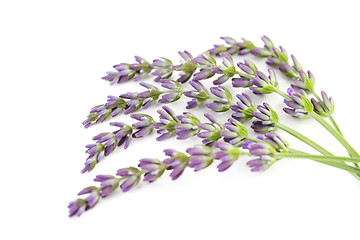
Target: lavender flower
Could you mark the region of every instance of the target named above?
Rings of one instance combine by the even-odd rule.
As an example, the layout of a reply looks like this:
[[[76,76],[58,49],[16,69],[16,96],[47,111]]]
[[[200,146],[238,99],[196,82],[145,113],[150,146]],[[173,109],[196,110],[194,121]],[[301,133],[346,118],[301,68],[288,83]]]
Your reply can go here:
[[[78,199],[75,201],[70,202],[68,206],[69,210],[69,217],[71,217],[75,215],[80,216],[85,211],[90,209],[94,207],[98,201],[100,197],[99,189],[96,187],[93,186],[85,188],[78,193],[79,197],[81,195],[88,194],[88,196],[84,199]]]
[[[144,181],[153,182],[159,178],[160,177],[161,177],[164,172],[166,168],[166,167],[160,160],[153,158],[145,158],[141,159],[139,164],[138,167],[139,167],[144,171],[145,171],[144,177]]]
[[[274,45],[272,41],[266,36],[264,36],[261,38],[264,43],[264,48],[262,48],[256,47],[251,50],[250,53],[256,56],[261,57],[269,57],[273,55],[272,48],[273,50]]]
[[[257,121],[253,121],[251,127],[254,131],[260,133],[264,133],[274,131],[276,130],[275,123],[278,122],[278,116],[276,112],[271,108],[269,104],[265,103],[262,105],[264,106],[258,105],[257,108],[260,112],[253,112],[253,116],[258,119]]]
[[[211,115],[207,113],[203,115],[212,123],[202,123],[198,124],[198,127],[203,130],[204,130],[197,134],[198,137],[203,138],[202,143],[207,146],[212,147],[221,137],[220,133],[224,128],[224,126]]]
[[[208,50],[209,53],[213,55],[218,55],[223,52],[226,52],[230,54],[234,54],[238,53],[240,55],[244,55],[248,53],[255,47],[253,43],[243,38],[242,37],[242,42],[239,42],[234,39],[230,37],[221,37],[221,39],[225,41],[225,43],[231,45],[228,47],[224,45],[214,45],[214,48]]]
[[[153,74],[151,75],[157,76],[155,80],[156,81],[160,81],[160,79],[163,79],[170,78],[173,72],[173,64],[169,59],[161,57],[163,58],[159,59],[155,59],[151,65],[154,69],[157,69],[151,73]]]
[[[82,170],[81,173],[89,172],[106,156],[113,152],[115,148],[124,144],[125,150],[129,146],[130,140],[132,133],[132,127],[124,123],[114,122],[109,125],[115,126],[121,128],[111,133],[109,132],[103,133],[96,135],[93,139],[97,143],[93,144],[86,145],[87,150],[86,151],[89,155],[85,162],[85,166]]]
[[[130,117],[139,121],[131,126],[134,130],[134,132],[132,136],[134,138],[138,138],[146,136],[150,134],[154,129],[153,124],[154,126],[155,122],[154,120],[151,116],[144,114],[132,114]]]
[[[140,108],[142,107],[145,109],[149,108],[152,105],[156,102],[159,97],[161,93],[159,89],[153,85],[148,83],[142,82],[141,81],[140,85],[146,88],[147,88],[147,90],[138,94],[137,97],[139,99],[133,98],[132,107],[131,105],[132,109],[130,110],[127,111],[129,112],[134,112]],[[131,107],[127,108],[130,109],[130,108]],[[131,100],[129,103],[130,104]]]
[[[174,127],[176,131],[177,139],[182,140],[183,140],[198,134],[200,131],[198,127],[198,124],[200,124],[200,120],[191,113],[190,112],[186,112],[182,115],[177,116],[177,119],[181,122],[174,126]]]
[[[328,114],[333,114],[335,105],[334,106],[334,101],[332,97],[329,98],[325,92],[323,91],[321,91],[322,98],[322,102],[319,102],[312,98],[311,101],[314,107],[314,111],[318,114],[327,118]]]
[[[245,76],[241,76],[238,78],[234,78],[232,79],[232,83],[233,87],[238,87],[247,88],[253,85],[252,84],[250,81],[252,78],[256,76],[256,73],[258,70],[255,64],[249,60],[245,60],[244,63],[239,62],[238,64],[237,62],[238,67],[246,74],[250,76],[249,77]]]
[[[231,107],[230,107],[233,112],[232,114],[232,118],[233,118],[240,122],[244,122],[252,119],[253,115],[253,111],[254,113],[256,111],[256,107],[252,100],[246,93],[241,93],[243,94],[237,94],[236,97],[237,97],[239,101],[237,101],[236,105],[231,105]]]
[[[278,68],[280,67],[282,62],[288,62],[288,55],[286,49],[281,46],[280,45],[280,50],[274,47],[271,48],[273,55],[268,57],[266,63],[270,66]]]
[[[220,160],[221,162],[217,167],[219,172],[222,172],[226,170],[230,167],[231,167],[234,162],[238,159],[241,154],[240,150],[232,145],[228,143],[222,142],[217,142],[216,145],[216,147],[220,149],[221,151],[215,153],[215,159]]]
[[[159,116],[159,122],[153,125],[156,130],[157,128],[157,133],[161,135],[156,139],[157,141],[161,141],[169,138],[174,135],[175,135],[175,127],[180,121],[177,117],[175,113],[168,107],[163,105],[162,109],[158,110]]]
[[[292,88],[288,88],[287,92],[289,96],[290,96],[292,100],[290,100],[284,99],[284,103],[290,108],[283,108],[284,112],[294,117],[298,118],[305,119],[310,117],[309,112],[312,112],[314,108],[313,104],[312,104],[304,90],[300,90],[300,92],[296,94]]]
[[[182,95],[182,90],[183,90],[182,86],[178,82],[171,80],[165,79],[161,79],[160,82],[161,82],[161,86],[168,89],[173,92],[170,92],[162,95],[161,100],[160,98],[159,103],[163,103],[162,104],[166,103],[170,103],[178,100]]]
[[[193,58],[193,56],[187,51],[183,51],[185,52],[178,51],[179,55],[185,60],[185,62],[179,65],[173,66],[173,70],[180,71],[179,76],[180,74],[180,78],[177,79],[178,82],[183,83],[187,82],[191,77],[197,68],[196,67],[196,63]]]
[[[128,191],[133,187],[140,181],[142,173],[141,171],[134,167],[131,167],[127,168],[123,168],[118,170],[116,175],[123,177],[121,178],[127,180],[123,181],[120,187],[123,191],[123,192],[127,192]]]
[[[123,63],[112,66],[117,70],[117,72],[113,72],[111,71],[106,73],[107,75],[101,78],[103,79],[110,82],[111,85],[114,85],[116,83],[122,83],[126,81],[130,80],[134,78],[135,81],[139,80],[148,74],[152,69],[150,65],[145,59],[135,55],[135,59],[137,63],[131,64]]]
[[[276,151],[270,144],[263,142],[259,142],[255,143],[249,144],[246,145],[251,154],[255,156],[258,156],[258,158],[251,160],[247,162],[247,166],[250,167],[253,172],[263,171],[269,168],[277,159],[274,158],[273,155]]]
[[[230,54],[226,52],[224,53],[220,53],[220,55],[223,61],[224,66],[223,67],[219,67],[217,70],[213,69],[212,71],[217,73],[224,74],[217,79],[218,80],[213,81],[213,84],[217,85],[222,84],[234,76],[237,72],[234,65],[233,60]]]
[[[131,100],[127,102],[124,108],[125,109],[124,114],[129,114],[134,112],[141,108],[143,105],[144,99],[140,98],[138,93],[134,92],[127,92],[129,93],[121,94],[119,97],[127,99],[129,99]]]
[[[94,180],[96,182],[100,182],[101,184],[100,193],[102,198],[106,197],[118,187],[120,180],[120,178],[117,178],[111,175],[97,175]]]
[[[292,89],[298,92],[302,90],[307,91],[305,92],[310,92],[315,89],[314,88],[315,82],[315,78],[313,74],[309,71],[308,70],[308,76],[304,71],[300,70],[299,73],[299,77],[295,77],[291,80],[295,83],[293,84],[291,84]]]
[[[285,152],[285,153],[289,151],[289,145],[287,141],[278,134],[272,132],[270,133],[266,133],[265,136],[258,136],[258,140],[259,139],[271,145],[276,151],[280,153]]]
[[[209,95],[208,91],[200,82],[196,80],[192,80],[191,82],[190,80],[190,85],[196,90],[188,91],[184,92],[184,95],[192,99],[191,101],[187,102],[187,109],[191,109],[206,101],[209,97]]]
[[[195,58],[194,57],[194,62],[201,66],[203,66],[202,67],[199,72],[195,73],[194,76],[193,80],[200,80],[207,79],[211,77],[215,74],[212,70],[214,67],[214,69],[217,67],[215,59],[207,53],[203,53]]]
[[[190,153],[189,163],[189,167],[194,168],[195,172],[203,169],[209,166],[213,162],[214,158],[213,152],[212,151],[210,147],[200,145],[190,148],[189,147],[186,151],[189,155]]]
[[[189,162],[189,157],[185,154],[172,149],[165,149],[164,152],[166,155],[170,157],[170,158],[165,159],[163,162],[164,164],[168,165],[166,169],[169,170],[173,170],[170,175],[173,181],[174,180],[178,179],[182,174],[185,168],[188,166]]]
[[[110,116],[111,116],[112,112],[113,112],[111,108],[108,108],[104,105],[99,105],[92,108],[89,115],[88,115],[86,120],[84,120],[82,124],[83,124],[85,128],[87,128],[94,124],[103,122],[105,120]]]
[[[253,91],[254,94],[266,94],[273,93],[278,86],[279,85],[275,74],[270,68],[269,71],[269,77],[266,76],[263,72],[259,71],[256,72],[256,77],[250,80],[250,83],[254,86],[249,87],[249,89]]]
[[[210,88],[211,91],[217,98],[218,96],[218,100],[214,100],[212,103],[206,104],[207,107],[216,112],[221,112],[228,111],[230,108],[232,101],[232,96],[228,89],[220,85],[220,86]]]
[[[229,120],[232,122],[225,123],[224,126],[227,129],[222,131],[221,130],[220,134],[224,139],[224,141],[229,143],[233,145],[234,146],[240,146],[245,138],[248,134],[246,127],[240,123],[231,119]]]

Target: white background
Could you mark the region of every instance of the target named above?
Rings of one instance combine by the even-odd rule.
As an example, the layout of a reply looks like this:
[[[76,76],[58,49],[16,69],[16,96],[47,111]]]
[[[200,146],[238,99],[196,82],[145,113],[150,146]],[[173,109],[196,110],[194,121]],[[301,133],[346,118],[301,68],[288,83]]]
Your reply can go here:
[[[221,43],[220,36],[245,37],[258,45],[262,44],[260,37],[264,34],[296,55],[306,69],[311,69],[317,78],[317,90],[326,90],[336,101],[335,117],[349,142],[359,151],[358,105],[359,73],[359,28],[360,16],[356,1],[139,1],[14,1],[0,2],[1,156],[0,178],[1,182],[0,227],[0,239],[73,239],[81,237],[85,239],[253,239],[359,239],[360,185],[349,173],[307,160],[282,160],[263,173],[251,173],[245,165],[246,159],[239,161],[225,173],[218,173],[215,164],[203,171],[196,173],[189,169],[174,183],[167,174],[153,184],[142,183],[125,195],[119,191],[100,201],[96,207],[79,218],[68,218],[68,204],[82,188],[93,184],[92,180],[98,174],[115,174],[117,169],[134,165],[143,157],[163,157],[162,148],[183,150],[201,141],[194,139],[181,142],[173,140],[155,142],[155,134],[141,140],[134,141],[127,151],[119,149],[98,165],[92,173],[80,174],[86,156],[85,147],[97,133],[114,130],[108,122],[85,130],[81,124],[91,107],[105,102],[107,94],[117,95],[132,90],[140,90],[134,82],[113,86],[100,79],[115,64],[122,62],[133,62],[133,55],[139,55],[149,60],[162,56],[170,58],[177,64],[179,59],[176,51],[187,50],[196,55],[210,48],[213,43]],[[297,129],[339,155],[347,154],[342,147],[313,120],[297,121],[281,113],[282,102],[275,95],[264,98],[278,109],[282,121]],[[312,151],[290,136],[283,134],[294,148]],[[171,105],[178,114],[183,111],[185,104],[184,100]],[[133,123],[128,116],[120,116],[113,120]],[[204,109],[198,109],[193,112],[203,120]],[[158,106],[146,112],[153,115]],[[283,81],[281,88],[285,91],[287,82]],[[264,60],[258,64],[265,70]],[[231,89],[234,94],[242,89]],[[219,117],[225,120],[229,113]]]

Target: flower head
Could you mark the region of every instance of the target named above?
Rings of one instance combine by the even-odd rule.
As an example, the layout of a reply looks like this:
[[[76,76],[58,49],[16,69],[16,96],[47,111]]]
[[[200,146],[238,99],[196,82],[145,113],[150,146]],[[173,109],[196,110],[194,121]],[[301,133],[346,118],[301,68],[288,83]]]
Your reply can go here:
[[[250,80],[250,83],[254,86],[249,87],[249,89],[253,91],[254,94],[266,94],[273,93],[278,86],[278,82],[275,73],[270,68],[269,71],[269,76],[267,77],[264,73],[260,71],[256,71],[256,77]]]
[[[99,182],[101,183],[100,194],[101,192],[101,197],[106,197],[111,193],[118,187],[120,179],[111,175],[97,175],[95,179],[94,180],[95,182]]]
[[[142,174],[142,172],[136,168],[132,167],[128,167],[130,168],[123,168],[118,170],[116,175],[120,176],[125,179],[120,186],[120,188],[124,191],[122,192],[127,192],[139,182]]]
[[[224,53],[220,53],[220,55],[223,61],[223,65],[225,65],[218,68],[220,69],[215,72],[219,71],[219,73],[223,74],[217,80],[213,81],[213,84],[217,85],[222,84],[232,77],[236,74],[236,71],[233,60],[230,54],[226,52]],[[214,70],[213,71],[214,73]]]
[[[239,149],[228,143],[222,142],[217,142],[216,145],[216,147],[220,149],[220,151],[215,153],[215,159],[220,160],[221,162],[217,167],[219,172],[222,172],[226,170],[230,167],[231,167],[234,162],[240,157],[241,153]]]
[[[249,135],[248,134],[246,127],[240,123],[236,121],[232,120],[229,120],[232,122],[225,123],[224,126],[227,129],[222,131],[221,130],[220,134],[224,139],[224,141],[229,143],[233,145],[234,146],[240,146],[242,143],[245,137]]]
[[[299,77],[293,77],[293,79],[292,80],[294,84],[291,84],[292,89],[298,92],[302,90],[309,92],[313,90],[314,88],[315,82],[315,78],[313,74],[309,71],[307,73],[309,74],[307,74],[302,70],[300,70],[299,73]]]
[[[193,58],[193,56],[187,51],[183,51],[185,52],[178,51],[179,55],[185,60],[185,62],[179,65],[173,66],[173,70],[180,71],[179,75],[181,76],[177,79],[178,82],[183,83],[187,82],[191,77],[196,70],[196,63]]]
[[[231,107],[230,107],[233,112],[232,117],[233,118],[240,122],[244,122],[252,119],[253,118],[253,114],[256,110],[256,107],[249,95],[245,94],[247,93],[243,93],[241,94],[237,94],[236,97],[237,97],[239,101],[237,101],[236,105],[231,105]]]
[[[173,72],[173,64],[169,59],[165,58],[160,58],[162,59],[155,59],[151,65],[151,67],[155,68],[156,70],[152,72],[152,75],[157,76],[155,80],[156,81],[160,81],[160,79],[163,79],[170,78]]]
[[[185,154],[172,149],[165,149],[164,152],[169,158],[166,159],[162,162],[167,165],[167,170],[172,170],[170,177],[174,180],[178,179],[182,174],[185,168],[188,166],[189,162],[189,157]]]
[[[212,152],[211,148],[203,145],[199,145],[191,148],[189,148],[185,151],[189,154],[190,154],[189,163],[189,167],[194,168],[194,171],[198,171],[203,169],[207,167],[213,162],[214,158],[213,152]]]
[[[257,106],[258,112],[253,112],[253,116],[258,119],[257,121],[253,121],[251,127],[254,131],[260,133],[264,133],[274,131],[276,130],[275,123],[278,122],[278,116],[277,114],[271,107],[268,103],[264,103],[263,105],[259,105]]]
[[[191,109],[206,101],[209,97],[209,95],[208,91],[200,82],[196,80],[192,80],[191,82],[190,80],[190,85],[195,89],[193,90],[184,92],[184,95],[192,99],[191,101],[187,102],[187,109]]]
[[[321,92],[322,98],[322,102],[319,102],[312,98],[311,101],[314,107],[314,111],[318,114],[322,116],[327,117],[329,113],[332,114],[333,114],[335,105],[334,106],[334,101],[332,97],[329,98],[327,94],[323,91]]]
[[[230,108],[232,100],[232,96],[229,90],[221,85],[219,86],[210,88],[212,94],[214,94],[218,99],[219,100],[214,100],[212,103],[206,104],[207,107],[216,112],[221,112],[228,111]]]
[[[186,139],[195,135],[199,133],[198,123],[199,124],[200,124],[200,120],[190,112],[186,112],[181,115],[177,116],[177,119],[181,122],[174,126],[174,127],[176,131],[177,139],[182,140]]]
[[[177,117],[175,113],[167,106],[163,106],[162,109],[161,109],[157,111],[159,115],[159,122],[153,125],[156,130],[157,128],[157,133],[161,135],[157,138],[157,141],[161,141],[170,138],[170,137],[175,135],[175,127],[180,121]]]
[[[166,168],[166,167],[160,160],[153,158],[145,158],[141,159],[139,164],[138,167],[140,167],[143,171],[147,171],[146,172],[144,175],[144,181],[153,182],[160,177],[161,177],[164,172]]]
[[[314,109],[313,103],[310,101],[305,91],[301,89],[299,93],[295,93],[293,89],[292,88],[288,88],[287,92],[289,96],[290,96],[292,100],[290,100],[284,99],[284,103],[289,107],[283,108],[284,112],[294,117],[298,118],[305,119],[310,117],[309,112],[313,111]]]
[[[130,117],[139,121],[132,125],[132,127],[134,130],[132,137],[137,138],[143,137],[150,134],[154,129],[153,125],[154,125],[155,122],[153,118],[150,116],[146,114],[132,114]]]
[[[258,142],[256,143],[250,142],[245,145],[245,148],[249,150],[252,155],[257,156],[257,158],[249,161],[247,162],[247,166],[251,168],[251,171],[255,172],[259,171],[263,171],[269,168],[276,160],[273,156],[274,153],[276,153],[276,149],[266,142]]]
[[[210,147],[214,145],[221,137],[220,133],[224,128],[224,126],[211,115],[207,113],[203,115],[212,123],[202,123],[198,124],[198,126],[202,131],[197,134],[198,137],[203,138],[202,143],[205,145]]]
[[[160,80],[162,87],[163,87],[173,91],[162,95],[161,100],[160,98],[159,103],[170,103],[178,100],[182,95],[182,88],[181,84],[175,81],[167,79],[162,79]]]

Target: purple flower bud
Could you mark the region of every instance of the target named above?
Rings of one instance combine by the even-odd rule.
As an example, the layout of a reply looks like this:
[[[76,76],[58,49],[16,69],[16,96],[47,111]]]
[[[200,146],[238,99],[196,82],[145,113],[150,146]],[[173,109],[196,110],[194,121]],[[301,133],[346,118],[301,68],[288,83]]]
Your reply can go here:
[[[236,105],[232,105],[230,109],[234,111],[232,115],[233,118],[240,122],[244,122],[248,120],[252,119],[253,115],[253,111],[254,113],[256,111],[256,107],[252,100],[246,93],[241,93],[243,94],[237,94],[236,96],[238,99],[239,100]]]
[[[189,154],[190,154],[189,163],[189,167],[194,168],[195,172],[203,169],[207,167],[212,163],[214,159],[212,150],[208,147],[199,145],[191,148],[189,148],[185,151]]]
[[[78,217],[88,208],[87,201],[84,199],[78,199],[75,201],[70,202],[68,206],[69,210],[69,217],[71,217],[77,215]]]
[[[215,75],[213,74],[215,73],[211,73],[213,72],[209,69],[201,69],[200,71],[194,74],[194,76],[193,80],[200,80],[207,79]]]
[[[247,162],[247,166],[250,167],[252,172],[258,172],[263,171],[269,168],[276,160],[270,156],[264,155],[256,159],[251,160]]]
[[[130,168],[123,168],[118,170],[116,175],[121,176],[121,177],[126,179],[120,186],[120,188],[124,191],[122,192],[126,192],[128,191],[138,183],[141,178],[142,172],[136,168],[132,167],[128,167]]]
[[[173,181],[174,180],[178,179],[182,174],[185,168],[188,166],[189,162],[189,157],[185,154],[172,149],[165,149],[164,151],[167,156],[169,156],[171,157],[166,159],[162,162],[167,165],[168,165],[166,169],[169,170],[173,170],[170,175]]]
[[[93,180],[96,182],[100,182],[102,187],[100,191],[101,197],[105,198],[106,197],[111,193],[118,187],[120,179],[115,177],[111,175],[97,175],[95,179]]]
[[[160,177],[161,177],[164,172],[166,167],[160,160],[152,158],[143,158],[142,160],[141,158],[139,165],[138,165],[143,171],[147,171],[146,172],[144,175],[144,181],[153,182]]]
[[[228,143],[222,142],[217,142],[216,145],[216,147],[220,149],[221,151],[215,153],[214,157],[216,157],[214,158],[221,161],[221,162],[217,167],[219,172],[222,172],[226,170],[230,167],[231,167],[234,162],[238,159],[241,154],[239,149],[235,147]]]
[[[232,86],[236,88],[237,87],[247,88],[253,85],[250,83],[250,79],[246,78],[241,76],[240,78],[233,78],[232,81]]]
[[[151,65],[151,67],[155,68],[156,70],[152,72],[153,75],[158,77],[154,80],[156,81],[158,81],[161,79],[165,79],[170,78],[173,72],[173,66],[172,62],[169,59],[163,58],[160,59],[155,59]]]

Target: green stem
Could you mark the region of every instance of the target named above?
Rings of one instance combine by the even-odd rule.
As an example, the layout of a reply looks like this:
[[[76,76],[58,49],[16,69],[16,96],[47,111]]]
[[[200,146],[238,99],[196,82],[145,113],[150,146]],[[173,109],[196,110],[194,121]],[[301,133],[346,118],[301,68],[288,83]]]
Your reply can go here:
[[[324,155],[334,155],[310,139],[298,132],[293,129],[286,126],[282,124],[277,122],[276,124],[275,122],[275,126],[281,129],[295,137],[302,141],[316,150]]]
[[[282,153],[275,153],[274,155],[275,157],[286,158],[297,158],[308,159],[312,160],[328,165],[341,169],[348,171],[350,173],[359,180],[360,180],[360,169],[348,165],[341,162],[344,159],[351,159],[351,158],[332,156],[324,156],[308,154],[302,154]],[[356,161],[360,160],[360,158],[353,158],[356,160],[351,160],[352,161]]]
[[[292,101],[291,97],[287,94],[278,88],[275,88],[275,92],[284,98],[290,101]]]
[[[349,157],[335,156],[331,155],[331,156],[318,155],[303,153],[275,153],[274,155],[275,157],[286,158],[310,158],[316,160],[326,160],[340,162],[360,162],[360,157]]]
[[[327,122],[321,117],[315,113],[311,111],[310,115],[317,121],[333,135],[348,151],[351,156],[353,156],[360,157],[360,156],[356,151],[345,139],[341,134],[337,131]]]

